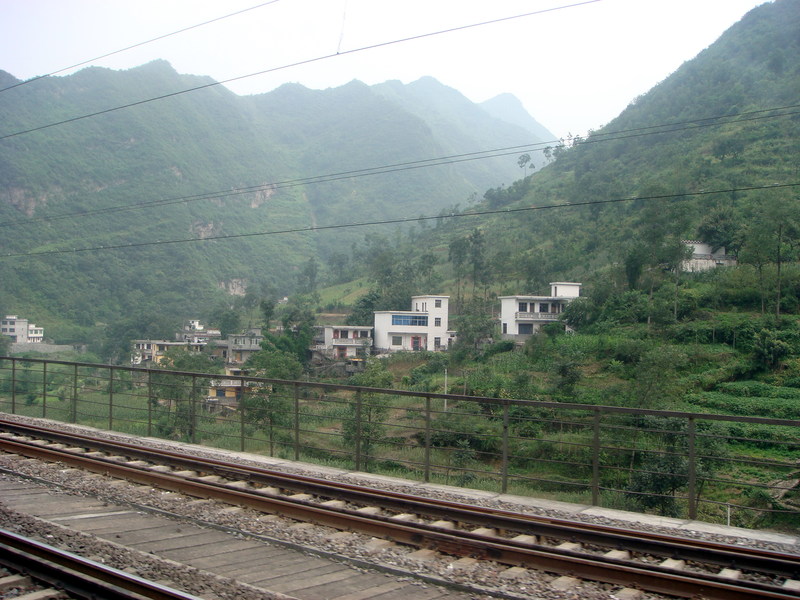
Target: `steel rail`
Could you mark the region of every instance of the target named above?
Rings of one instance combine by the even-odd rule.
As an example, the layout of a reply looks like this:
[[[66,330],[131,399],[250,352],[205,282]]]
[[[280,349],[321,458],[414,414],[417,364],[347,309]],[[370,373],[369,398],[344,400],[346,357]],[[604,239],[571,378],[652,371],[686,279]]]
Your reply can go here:
[[[202,600],[197,596],[162,585],[37,541],[4,529],[0,529],[0,563],[17,571],[29,574],[34,578],[66,592],[73,596],[90,600],[101,598],[105,600]]]
[[[503,531],[516,531],[537,536],[606,546],[637,552],[793,578],[800,578],[800,555],[782,553],[644,531],[632,531],[608,526],[557,519],[416,496],[316,478],[245,465],[236,465],[216,459],[194,457],[182,453],[113,440],[97,439],[87,435],[66,433],[39,426],[7,422],[0,419],[0,427],[24,435],[32,432],[57,442],[76,445],[76,439],[86,443],[90,448],[182,469],[218,475],[227,478],[357,504],[374,506],[462,523],[470,523]],[[114,465],[117,461],[99,458]]]
[[[268,495],[263,492],[230,488],[220,483],[205,481],[200,477],[184,477],[126,466],[108,458],[65,453],[61,450],[0,438],[3,447],[36,458],[60,461],[94,471],[198,497],[209,498],[346,530],[351,530],[416,546],[431,548],[450,554],[491,560],[623,585],[636,585],[649,591],[686,597],[701,595],[708,598],[752,600],[759,598],[787,600],[800,598],[800,593],[757,582],[741,581],[734,582],[722,576],[700,573],[689,573],[659,566],[643,566],[632,561],[596,556],[465,531],[454,531],[423,523],[398,522],[390,517],[379,515],[368,516],[351,509],[339,509],[302,500]],[[217,460],[206,465],[205,472],[214,471]],[[796,556],[789,569],[800,567]],[[236,474],[249,472],[237,466]],[[91,438],[84,436],[81,440],[88,445]]]

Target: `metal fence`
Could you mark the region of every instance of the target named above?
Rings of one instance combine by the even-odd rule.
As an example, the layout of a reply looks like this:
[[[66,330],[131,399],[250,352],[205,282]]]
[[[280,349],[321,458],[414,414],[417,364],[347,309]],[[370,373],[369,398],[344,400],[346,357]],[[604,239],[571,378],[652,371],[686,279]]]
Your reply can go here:
[[[180,372],[72,362],[0,357],[0,411],[86,425],[138,435],[171,439],[425,481],[625,509],[753,527],[800,523],[800,420],[775,419],[550,402],[490,398],[299,381]]]

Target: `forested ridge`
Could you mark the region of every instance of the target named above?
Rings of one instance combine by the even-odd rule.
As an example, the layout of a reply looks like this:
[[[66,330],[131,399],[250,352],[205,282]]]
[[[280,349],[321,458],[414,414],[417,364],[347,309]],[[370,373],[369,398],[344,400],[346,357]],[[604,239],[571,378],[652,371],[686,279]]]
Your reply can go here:
[[[11,253],[144,242],[141,247],[4,259],[1,307],[19,312],[27,305],[44,311],[38,322],[54,321],[70,342],[97,326],[113,337],[169,331],[163,317],[199,316],[213,322],[232,309],[251,322],[259,300],[304,292],[303,306],[350,313],[350,323],[369,323],[371,310],[404,307],[413,293],[450,293],[466,339],[489,333],[490,325],[467,316],[490,314],[493,296],[512,293],[543,293],[551,280],[583,281],[585,299],[575,305],[575,324],[586,327],[608,324],[701,327],[698,317],[729,311],[778,316],[797,312],[798,284],[796,271],[798,147],[798,1],[782,0],[754,9],[710,47],[629,106],[613,122],[583,138],[544,141],[519,155],[352,178],[354,164],[404,164],[408,157],[453,156],[463,151],[468,139],[485,149],[499,130],[506,148],[523,129],[496,119],[498,103],[483,110],[430,78],[405,86],[394,81],[371,87],[357,82],[317,93],[292,83],[265,95],[239,99],[220,86],[106,115],[117,126],[105,131],[105,121],[92,119],[3,139],[3,218],[11,225],[23,214],[35,219],[6,238]],[[121,73],[92,68],[46,84],[49,95],[68,99],[85,112],[107,105],[91,93],[99,81],[117,103],[131,101],[130,78],[144,96],[162,93],[165,80],[182,79],[184,87],[207,83],[207,79],[178,75],[164,62]],[[680,274],[684,239],[701,239],[738,256],[740,267],[700,276]],[[24,86],[25,101],[12,108],[17,129],[40,124],[38,111],[50,110],[49,119],[69,118],[69,104],[59,103],[59,114],[35,86]],[[293,233],[191,244],[159,244],[153,242],[251,231],[255,228]],[[304,233],[303,228],[387,219],[408,218],[407,226]],[[258,192],[197,201],[192,196],[226,188],[266,184]],[[342,173],[336,180],[309,186],[294,185],[288,174]],[[152,210],[103,213],[96,210],[144,200],[156,202]],[[249,282],[247,298],[232,299],[215,286]],[[88,210],[86,218],[58,219],[60,213]]]
[[[348,253],[357,234],[306,231],[345,222],[416,216],[477,196],[490,185],[515,178],[518,168],[511,160],[490,159],[435,168],[400,169],[377,176],[359,176],[366,170],[537,141],[528,129],[499,118],[434,80],[426,79],[405,86],[396,82],[371,87],[356,81],[342,87],[317,92],[292,83],[266,94],[239,97],[205,77],[179,75],[167,62],[157,61],[124,72],[91,67],[69,76],[45,78],[4,91],[0,109],[0,218],[4,227],[4,258],[0,262],[0,307],[40,322],[55,341],[79,343],[117,335],[119,322],[147,336],[170,330],[191,314],[207,318],[233,304],[232,291],[274,296],[296,292],[301,270],[312,260],[325,272],[329,257]],[[0,72],[0,88],[20,83],[11,74]],[[170,243],[212,238],[219,241]]]

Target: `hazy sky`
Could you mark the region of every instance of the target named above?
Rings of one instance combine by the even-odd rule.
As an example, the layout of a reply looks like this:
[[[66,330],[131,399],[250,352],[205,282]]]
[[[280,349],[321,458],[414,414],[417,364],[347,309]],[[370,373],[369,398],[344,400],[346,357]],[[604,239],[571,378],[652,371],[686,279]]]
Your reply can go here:
[[[578,134],[603,125],[619,114],[633,98],[644,93],[714,41],[761,0],[561,0],[277,0],[243,13],[91,63],[122,70],[163,57],[180,72],[210,76],[219,81],[268,70],[274,71],[226,84],[237,94],[263,93],[291,81],[316,89],[339,86],[354,79],[373,84],[396,78],[407,83],[429,74],[478,103],[506,91],[518,97],[532,116],[557,135]],[[0,0],[0,68],[22,79],[44,74],[218,17],[265,3],[261,0]],[[366,50],[359,49],[439,31],[539,11],[546,12]],[[311,64],[286,66],[313,59]]]

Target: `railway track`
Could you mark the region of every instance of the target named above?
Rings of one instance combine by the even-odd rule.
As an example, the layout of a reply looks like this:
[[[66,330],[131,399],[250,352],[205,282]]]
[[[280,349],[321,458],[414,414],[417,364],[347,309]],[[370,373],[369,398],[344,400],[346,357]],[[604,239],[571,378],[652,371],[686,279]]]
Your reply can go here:
[[[89,600],[100,598],[107,600],[200,600],[198,597],[121,571],[12,532],[0,528],[0,564],[5,572],[0,577],[0,597],[17,598],[28,598],[40,600],[63,598]]]
[[[715,598],[728,600],[766,598],[785,600],[800,599],[800,559],[798,555],[554,519],[418,497],[215,460],[123,442],[108,441],[0,419],[0,449],[34,458],[59,462],[100,473],[201,498],[213,499],[265,512],[394,541],[429,551],[433,550],[468,560],[490,560],[498,563],[635,588],[671,596]]]

